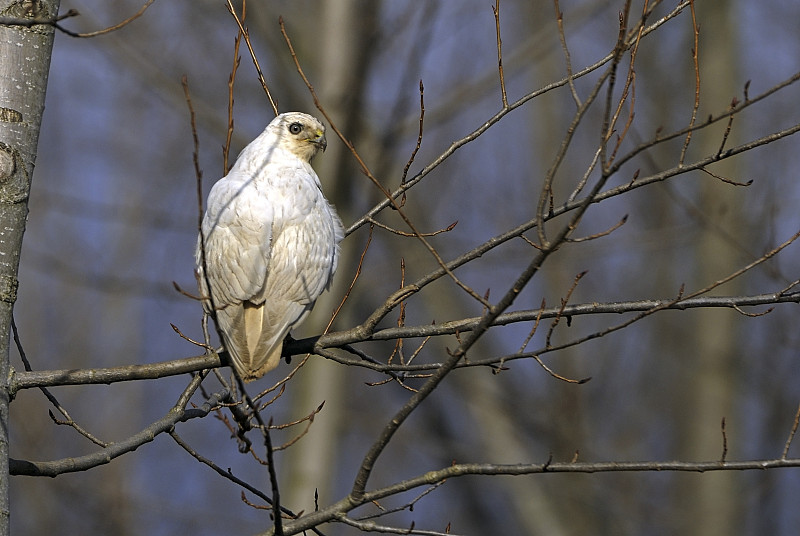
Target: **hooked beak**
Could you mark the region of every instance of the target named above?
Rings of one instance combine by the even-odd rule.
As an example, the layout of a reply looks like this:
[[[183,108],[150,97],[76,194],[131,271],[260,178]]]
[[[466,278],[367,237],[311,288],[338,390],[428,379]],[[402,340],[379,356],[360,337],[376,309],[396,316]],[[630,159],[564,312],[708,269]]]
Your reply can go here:
[[[327,146],[327,142],[326,137],[322,132],[318,133],[317,137],[311,140],[311,142],[318,146],[323,152],[326,150]]]

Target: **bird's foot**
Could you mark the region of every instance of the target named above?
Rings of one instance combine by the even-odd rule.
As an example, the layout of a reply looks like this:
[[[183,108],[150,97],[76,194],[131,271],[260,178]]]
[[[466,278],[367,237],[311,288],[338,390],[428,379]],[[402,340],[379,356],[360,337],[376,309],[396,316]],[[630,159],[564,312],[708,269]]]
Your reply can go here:
[[[290,335],[292,334],[287,334],[283,342],[283,351],[282,356],[284,357],[286,364],[290,364],[292,359],[292,355],[287,353],[286,352],[286,346],[296,340]]]

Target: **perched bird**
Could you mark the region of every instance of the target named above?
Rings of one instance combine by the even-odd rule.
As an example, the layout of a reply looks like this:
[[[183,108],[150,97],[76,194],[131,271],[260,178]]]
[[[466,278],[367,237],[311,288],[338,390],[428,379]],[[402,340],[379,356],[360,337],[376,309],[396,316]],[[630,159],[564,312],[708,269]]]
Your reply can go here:
[[[335,211],[323,195],[319,179],[310,164],[311,158],[326,147],[325,126],[315,118],[303,113],[291,112],[278,115],[256,139],[243,150],[228,174],[217,182],[210,191],[196,251],[196,275],[206,311],[214,311],[232,364],[245,381],[257,379],[279,364],[284,340],[290,330],[307,316],[319,295],[330,283],[338,263],[339,244],[344,235],[342,223]]]

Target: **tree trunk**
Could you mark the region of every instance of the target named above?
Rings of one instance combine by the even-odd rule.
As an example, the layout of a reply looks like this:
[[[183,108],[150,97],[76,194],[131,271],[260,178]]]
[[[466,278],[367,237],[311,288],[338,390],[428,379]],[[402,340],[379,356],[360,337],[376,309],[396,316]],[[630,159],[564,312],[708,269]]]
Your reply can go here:
[[[728,434],[733,449],[741,446],[736,433],[741,429],[742,417],[736,413],[736,394],[739,377],[738,364],[734,358],[740,351],[739,330],[735,313],[726,314],[705,309],[695,315],[694,329],[688,335],[695,353],[688,388],[687,401],[692,409],[693,418],[686,420],[684,459],[713,459],[721,455],[723,448],[720,420],[725,417],[730,427]],[[701,177],[698,205],[704,208],[705,221],[700,227],[696,253],[697,286],[704,286],[727,275],[733,268],[749,262],[736,247],[731,245],[729,236],[744,240],[748,226],[742,208],[742,190]],[[737,81],[739,50],[737,40],[735,6],[733,2],[725,1],[699,6],[700,41],[701,99],[707,113],[725,109],[740,86]],[[736,483],[742,482],[737,474],[728,472],[686,481],[687,493],[686,529],[707,535],[734,534],[741,525],[745,509]],[[728,160],[711,168],[714,173],[737,180],[737,162]],[[722,127],[718,127],[716,137],[704,136],[702,144],[695,148],[710,154],[722,138]],[[740,279],[726,285],[723,293],[737,295],[744,290]],[[727,142],[732,146],[736,145],[736,128]],[[742,128],[741,118],[736,127]]]
[[[292,382],[293,404],[299,416],[325,400],[325,408],[303,439],[286,452],[284,497],[287,505],[296,511],[314,509],[315,489],[321,498],[331,499],[336,477],[336,461],[342,455],[335,449],[347,421],[345,384],[346,370],[341,366],[315,356]],[[317,87],[322,102],[339,128],[357,145],[359,122],[357,113],[364,89],[364,70],[374,49],[368,43],[374,27],[378,5],[368,0],[349,0],[324,4],[321,20],[326,21],[320,36],[322,42],[318,80],[313,82]],[[353,183],[352,156],[328,126],[329,146],[324,157],[316,159],[314,166],[320,175],[326,195],[333,204],[346,225],[353,220],[351,191]],[[343,243],[336,277],[332,289],[321,296],[304,327],[316,329],[326,324],[354,273],[354,261],[358,256],[353,240]],[[354,320],[345,311],[337,319],[337,325],[353,325]]]
[[[0,25],[0,469],[0,536],[9,535],[9,438],[8,421],[9,413],[10,335],[13,307],[17,294],[19,258],[27,214],[27,202],[35,160],[48,76],[54,33],[53,25]],[[0,17],[6,19],[53,19],[58,14],[59,0],[24,2],[0,1]]]

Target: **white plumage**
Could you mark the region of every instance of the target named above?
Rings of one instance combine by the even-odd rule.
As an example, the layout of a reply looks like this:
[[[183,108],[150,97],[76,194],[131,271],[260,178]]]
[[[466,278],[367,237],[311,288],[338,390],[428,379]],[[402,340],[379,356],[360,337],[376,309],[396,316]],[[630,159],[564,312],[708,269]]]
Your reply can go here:
[[[322,193],[319,179],[310,164],[311,158],[326,147],[325,127],[312,116],[297,111],[277,116],[257,138],[242,151],[228,175],[218,181],[211,189],[196,252],[197,275],[206,310],[214,308],[226,349],[235,368],[245,381],[257,379],[279,365],[284,337],[310,312],[316,299],[329,284],[337,266],[340,242],[344,234],[341,221]],[[205,262],[201,246],[201,238],[205,236]]]

